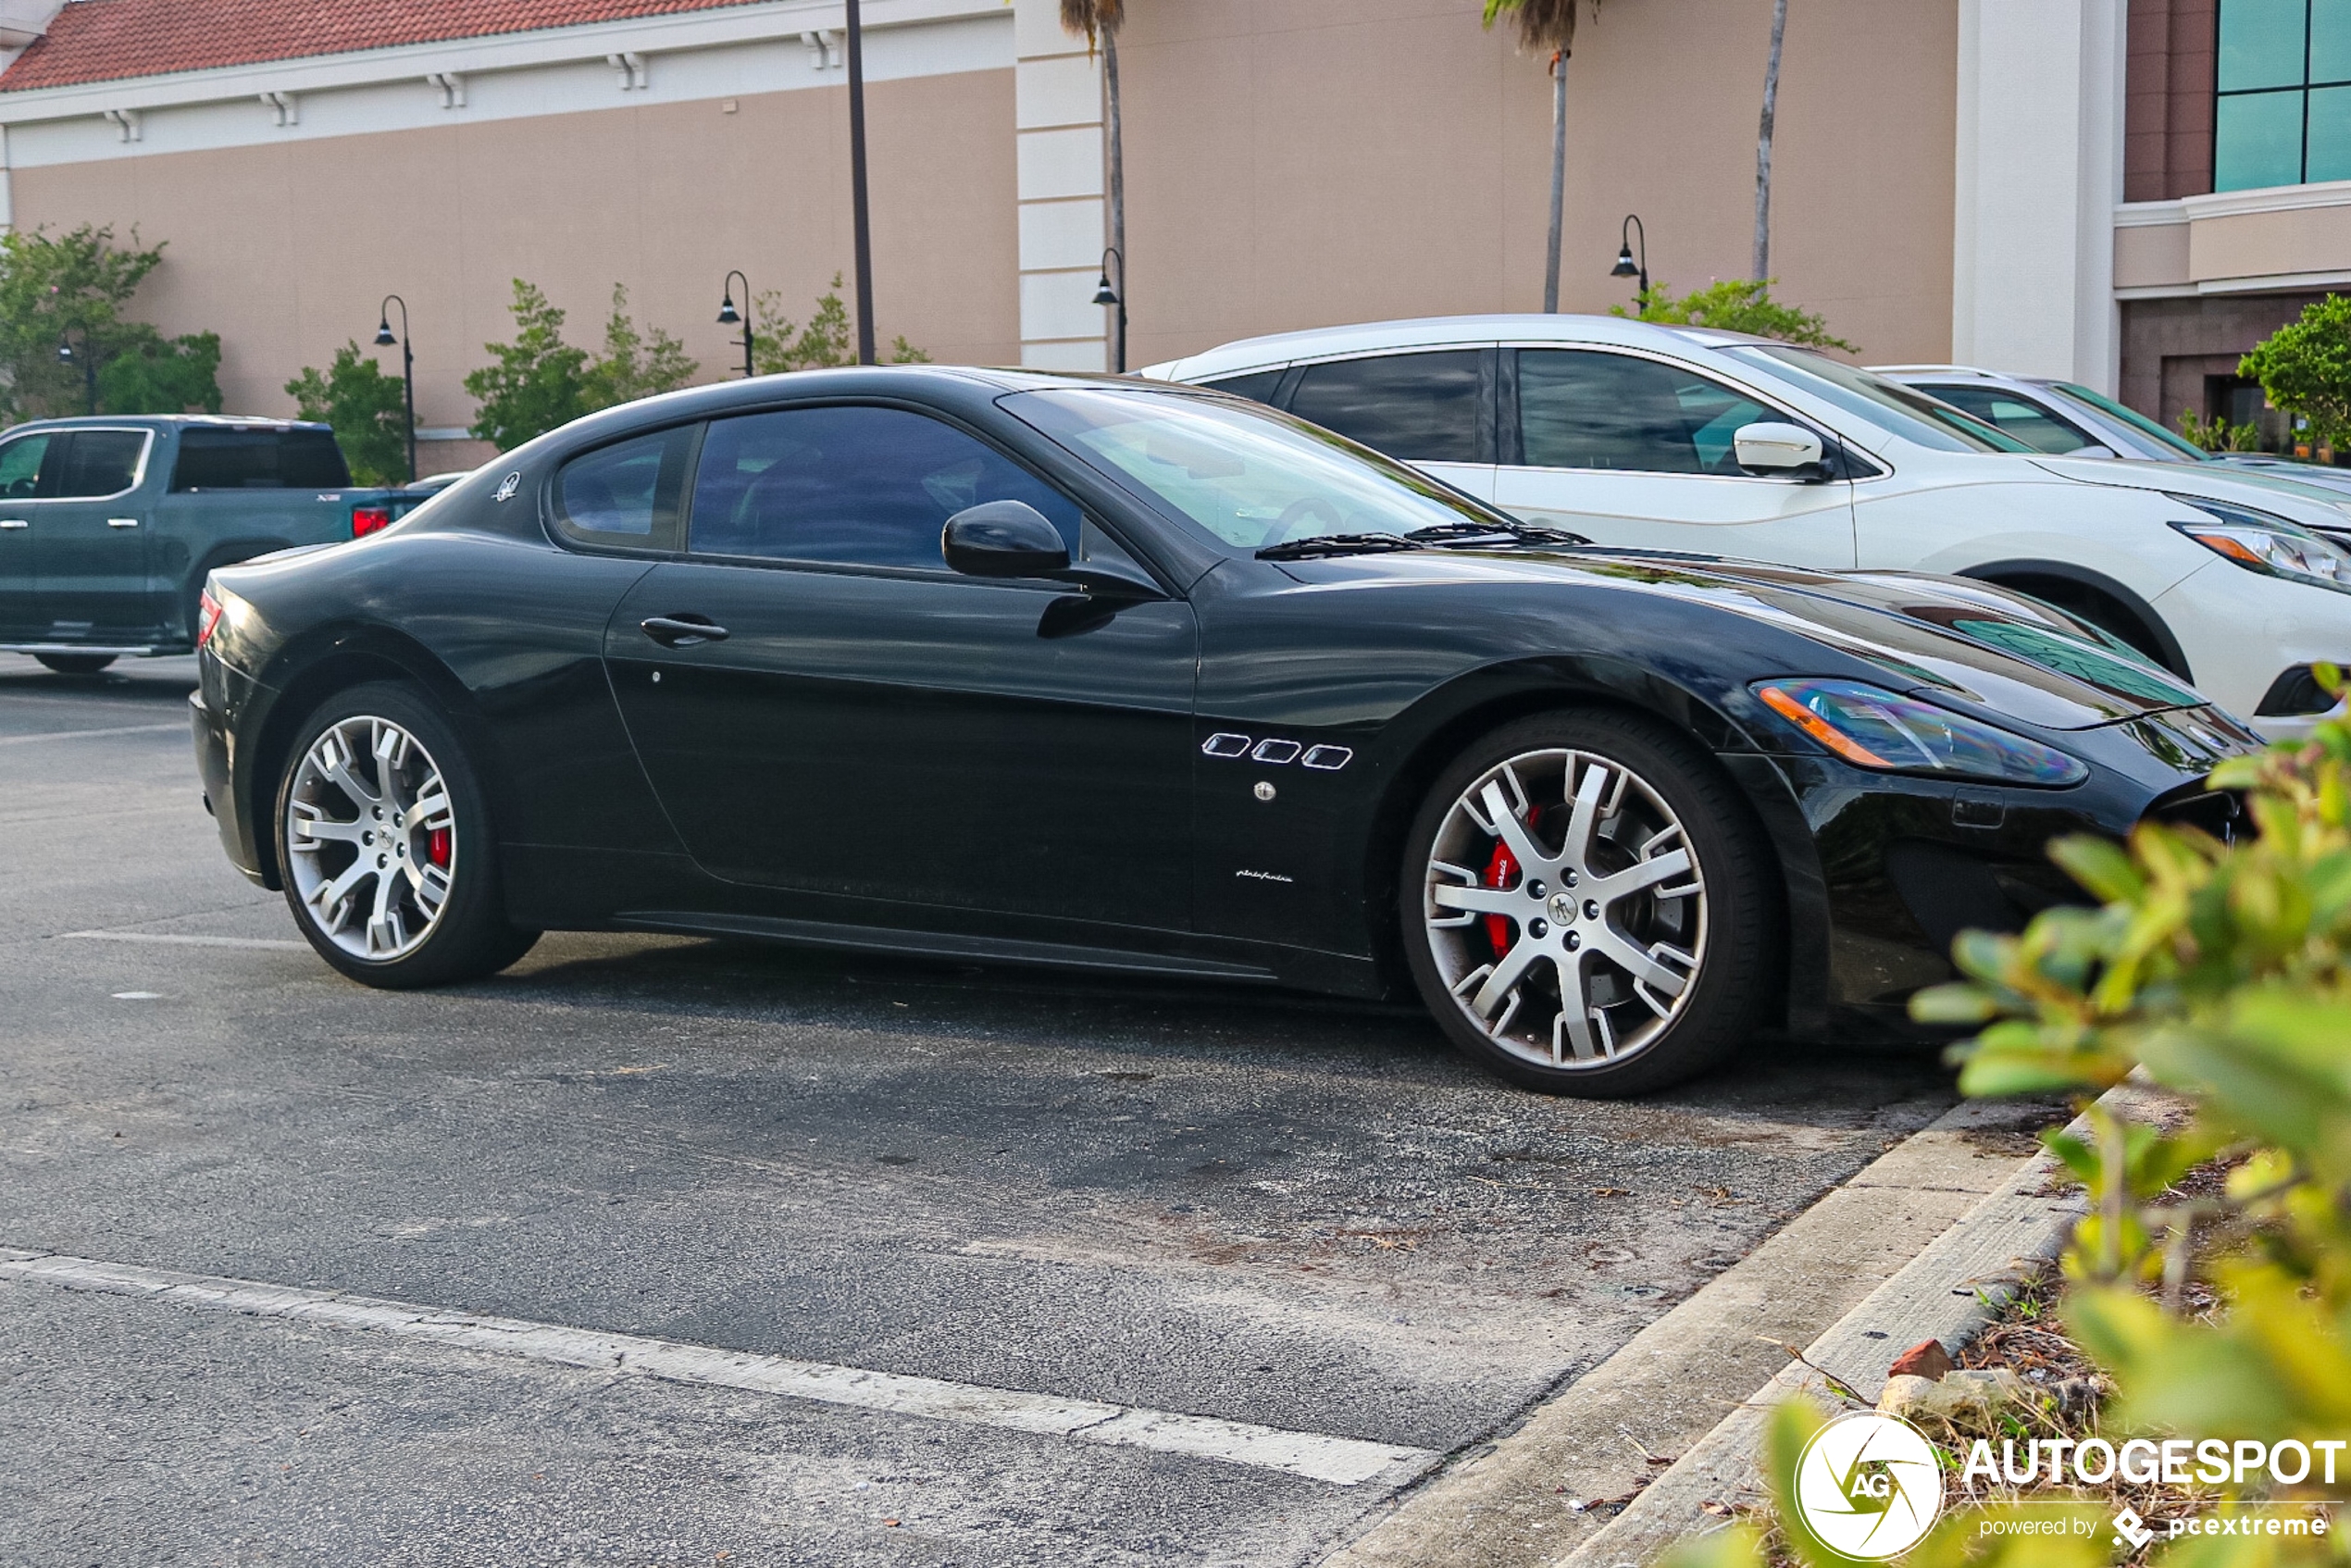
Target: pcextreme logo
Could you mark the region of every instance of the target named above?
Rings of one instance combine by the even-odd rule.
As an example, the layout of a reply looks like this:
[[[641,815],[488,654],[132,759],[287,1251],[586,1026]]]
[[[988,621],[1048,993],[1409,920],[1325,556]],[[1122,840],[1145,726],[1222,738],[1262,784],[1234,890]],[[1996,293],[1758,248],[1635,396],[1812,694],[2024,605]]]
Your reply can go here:
[[[1944,1502],[1942,1475],[1935,1450],[1912,1425],[1897,1417],[1868,1412],[1849,1413],[1832,1421],[1810,1440],[1797,1461],[1793,1489],[1796,1512],[1822,1545],[1847,1558],[1872,1562],[1895,1557],[1917,1543],[1936,1520]]]

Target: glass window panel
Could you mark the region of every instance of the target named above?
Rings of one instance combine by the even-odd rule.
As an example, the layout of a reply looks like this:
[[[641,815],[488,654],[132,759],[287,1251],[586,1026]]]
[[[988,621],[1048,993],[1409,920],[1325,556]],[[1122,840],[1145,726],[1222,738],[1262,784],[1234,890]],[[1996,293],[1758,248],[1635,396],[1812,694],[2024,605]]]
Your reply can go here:
[[[2312,89],[2309,94],[2307,161],[2304,179],[2310,182],[2351,179],[2351,87]]]
[[[2310,16],[2309,81],[2351,81],[2351,0],[2313,0]]]
[[[2060,455],[2097,442],[2096,438],[2007,391],[1984,386],[1935,384],[1921,388],[1987,422],[2041,452]]]
[[[976,439],[937,419],[898,409],[827,405],[739,417],[712,422],[698,465],[689,546],[692,553],[944,570],[940,539],[948,517],[971,506],[1001,499],[1026,502],[1055,523],[1075,557],[1081,553],[1079,508],[1068,498]]]
[[[666,433],[638,438],[591,453],[566,465],[559,477],[558,494],[563,519],[575,529],[590,533],[650,539],[653,531],[661,468],[668,439]]]
[[[2306,0],[2222,0],[2219,27],[2218,88],[2222,92],[2301,85],[2304,81]]]
[[[1308,367],[1288,403],[1289,413],[1404,461],[1488,463],[1481,392],[1483,351],[1465,350],[1375,356]]]
[[[1530,466],[1650,472],[1738,476],[1731,438],[1741,425],[1779,417],[1755,401],[1677,367],[1620,355],[1582,351],[1522,350],[1518,356],[1519,397],[1524,461]]]
[[[2303,92],[2289,91],[2220,97],[2216,104],[2215,190],[2225,191],[2301,183],[2301,144]]]
[[[0,500],[31,499],[36,497],[39,476],[44,455],[52,442],[47,434],[33,434],[0,445]]]
[[[132,489],[148,437],[140,431],[79,430],[69,434],[65,475],[56,492],[60,497],[95,498],[118,494]]]
[[[1271,403],[1283,377],[1287,372],[1287,366],[1212,380],[1201,383],[1218,391],[1263,403]]]

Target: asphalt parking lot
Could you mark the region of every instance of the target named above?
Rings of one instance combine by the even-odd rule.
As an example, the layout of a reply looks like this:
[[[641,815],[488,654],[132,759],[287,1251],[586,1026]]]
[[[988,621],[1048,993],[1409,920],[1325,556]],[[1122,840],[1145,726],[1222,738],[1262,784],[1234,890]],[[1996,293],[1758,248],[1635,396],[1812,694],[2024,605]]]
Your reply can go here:
[[[551,936],[508,975],[441,993],[376,994],[340,980],[301,945],[283,904],[230,869],[200,803],[183,716],[193,663],[156,660],[80,681],[0,659],[0,1247],[402,1302],[1442,1454],[1507,1425],[1955,1098],[1934,1052],[1773,1046],[1668,1097],[1604,1106],[1531,1096],[1461,1063],[1412,1013],[1201,987],[1053,977],[636,936]],[[0,1276],[0,1562],[29,1563],[1295,1563],[1313,1562],[1426,1459],[1349,1485],[1253,1460],[566,1365],[300,1319],[264,1318]]]

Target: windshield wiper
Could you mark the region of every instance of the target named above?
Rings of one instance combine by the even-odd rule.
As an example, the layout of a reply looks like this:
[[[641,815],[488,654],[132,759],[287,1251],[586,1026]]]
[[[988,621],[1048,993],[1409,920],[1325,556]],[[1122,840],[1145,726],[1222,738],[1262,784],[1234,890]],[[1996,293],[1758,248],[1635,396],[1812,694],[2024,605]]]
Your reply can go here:
[[[1427,543],[1416,538],[1390,533],[1357,532],[1306,537],[1264,546],[1254,552],[1257,558],[1266,560],[1292,560],[1344,554],[1418,550],[1428,548]]]
[[[1534,525],[1499,520],[1488,524],[1467,521],[1442,523],[1411,530],[1405,537],[1432,543],[1452,543],[1476,540],[1558,547],[1585,547],[1594,542],[1587,537],[1566,530]]]

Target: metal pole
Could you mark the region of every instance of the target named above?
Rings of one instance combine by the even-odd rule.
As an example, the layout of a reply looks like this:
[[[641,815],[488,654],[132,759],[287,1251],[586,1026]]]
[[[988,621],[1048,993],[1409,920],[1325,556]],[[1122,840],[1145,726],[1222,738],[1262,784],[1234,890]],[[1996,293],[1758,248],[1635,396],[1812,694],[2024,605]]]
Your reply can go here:
[[[406,460],[408,482],[414,483],[418,477],[417,455],[417,426],[415,410],[413,347],[408,336],[407,322],[404,300],[403,354],[404,357],[404,397],[406,429]]]
[[[854,279],[858,364],[872,365],[877,362],[873,308],[872,268],[868,202],[860,0],[846,0],[846,29],[853,219]]]
[[[85,325],[83,331],[82,359],[85,377],[87,413],[92,416],[98,414],[97,370],[96,357],[89,331]]]
[[[1565,154],[1565,71],[1568,56],[1565,50],[1556,51],[1552,64],[1553,108],[1553,157],[1549,195],[1549,231],[1543,295],[1545,314],[1558,313],[1563,221],[1563,182]]]

